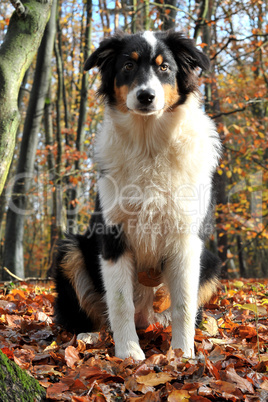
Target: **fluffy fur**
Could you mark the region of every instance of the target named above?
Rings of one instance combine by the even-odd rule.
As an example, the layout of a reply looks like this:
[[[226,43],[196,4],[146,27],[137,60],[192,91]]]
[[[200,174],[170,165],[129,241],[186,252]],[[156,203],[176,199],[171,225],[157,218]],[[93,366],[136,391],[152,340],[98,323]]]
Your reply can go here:
[[[122,359],[131,356],[136,360],[144,359],[144,354],[140,347],[136,329],[157,321],[166,324],[172,319],[172,348],[182,348],[185,356],[194,357],[194,337],[196,320],[201,320],[201,307],[211,296],[216,288],[220,264],[217,258],[204,248],[204,242],[213,227],[211,219],[213,209],[212,194],[213,177],[220,155],[220,141],[213,123],[201,108],[198,89],[197,68],[206,69],[210,66],[207,57],[195,47],[193,41],[176,32],[158,33],[147,32],[134,35],[119,34],[103,41],[86,62],[85,69],[99,68],[101,75],[99,95],[103,97],[105,104],[104,122],[95,142],[95,158],[99,169],[98,190],[95,212],[85,235],[68,235],[57,248],[55,276],[58,295],[55,306],[56,318],[68,329],[75,332],[96,331],[104,324],[110,324],[115,343],[115,354]],[[146,273],[152,270],[169,288],[171,299],[171,309],[161,314],[156,314],[153,309],[153,297],[156,289],[139,282],[139,272]]]

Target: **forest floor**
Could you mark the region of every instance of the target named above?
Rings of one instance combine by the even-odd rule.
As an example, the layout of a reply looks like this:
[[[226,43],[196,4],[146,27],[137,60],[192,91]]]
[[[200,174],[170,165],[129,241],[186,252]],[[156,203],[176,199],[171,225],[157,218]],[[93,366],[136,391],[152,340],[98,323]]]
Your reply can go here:
[[[130,358],[122,360],[114,356],[114,345],[110,334],[104,330],[99,335],[98,341],[93,345],[87,345],[55,324],[53,320],[53,303],[55,292],[52,283],[42,284],[31,284],[24,282],[18,285],[5,285],[0,283],[0,349],[11,359],[34,376],[47,391],[47,400],[70,401],[158,401],[190,401],[268,401],[268,280],[239,280],[222,281],[219,291],[205,307],[205,318],[195,337],[196,359],[184,359],[180,350],[170,349],[171,327],[165,329],[159,325],[153,326],[139,332],[141,346],[147,356],[144,362],[135,362]],[[167,307],[168,301],[165,290],[161,289],[155,302],[155,309],[160,311]]]

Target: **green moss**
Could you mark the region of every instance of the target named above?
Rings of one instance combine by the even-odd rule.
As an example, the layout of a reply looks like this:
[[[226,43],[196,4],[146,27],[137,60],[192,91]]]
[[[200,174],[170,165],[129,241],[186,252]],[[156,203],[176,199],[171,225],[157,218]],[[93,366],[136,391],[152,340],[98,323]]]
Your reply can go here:
[[[13,362],[8,359],[0,350],[0,400],[4,402],[14,401],[23,402],[27,402],[40,401],[45,399],[46,392],[39,384],[37,380],[30,376],[27,372],[23,370],[17,365]]]

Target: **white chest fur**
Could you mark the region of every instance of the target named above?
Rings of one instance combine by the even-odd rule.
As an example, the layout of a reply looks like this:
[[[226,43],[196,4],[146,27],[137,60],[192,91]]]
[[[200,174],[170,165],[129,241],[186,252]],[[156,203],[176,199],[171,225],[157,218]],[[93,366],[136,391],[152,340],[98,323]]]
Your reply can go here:
[[[125,114],[109,110],[104,121],[103,127],[98,136],[96,144],[96,159],[99,167],[104,173],[99,180],[98,184],[103,214],[107,224],[122,224],[124,232],[132,249],[137,251],[140,259],[145,258],[148,264],[154,264],[170,252],[174,244],[178,243],[180,238],[195,231],[197,235],[210,202],[211,184],[211,176],[218,162],[220,147],[220,142],[213,123],[200,109],[195,95],[191,95],[187,102],[172,112],[166,112],[161,116],[151,116],[147,117]]]

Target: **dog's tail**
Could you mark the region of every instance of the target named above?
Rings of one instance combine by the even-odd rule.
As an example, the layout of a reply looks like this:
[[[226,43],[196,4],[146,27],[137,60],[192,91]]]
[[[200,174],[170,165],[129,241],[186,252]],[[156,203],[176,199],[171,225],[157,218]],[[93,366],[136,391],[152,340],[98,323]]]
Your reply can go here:
[[[196,325],[198,326],[202,320],[203,314],[203,308],[204,304],[208,302],[216,291],[219,284],[219,280],[221,269],[221,262],[219,258],[214,254],[208,250],[204,249],[201,256],[201,267],[199,287],[198,300],[198,310],[196,320]]]
[[[201,306],[208,302],[212,296],[216,291],[219,284],[219,278],[221,270],[221,262],[219,258],[214,254],[208,250],[204,249],[201,256],[201,268],[199,290],[198,305]]]
[[[83,235],[77,235],[67,234],[66,237],[58,242],[51,272],[55,282],[57,295],[54,307],[55,311],[56,321],[69,331],[77,333],[84,332],[97,331],[105,324],[106,318],[106,306],[103,300],[103,286],[99,268],[98,251],[98,246],[95,237],[88,234]]]

